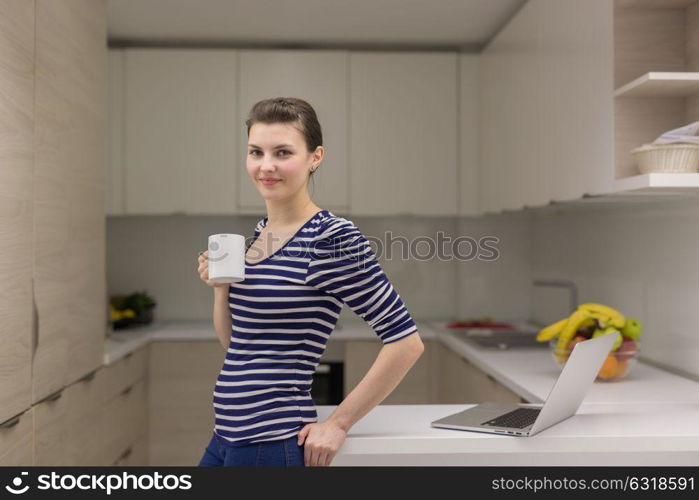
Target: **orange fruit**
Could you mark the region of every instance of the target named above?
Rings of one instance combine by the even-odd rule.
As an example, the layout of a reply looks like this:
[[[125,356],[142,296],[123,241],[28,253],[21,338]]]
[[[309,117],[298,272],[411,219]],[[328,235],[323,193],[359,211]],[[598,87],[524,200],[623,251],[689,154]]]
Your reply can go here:
[[[616,375],[618,366],[618,362],[615,356],[610,354],[607,357],[598,373],[598,377],[605,379],[612,378]]]
[[[628,364],[626,360],[620,360],[622,361],[617,361],[617,367],[615,371],[614,378],[622,377],[625,373],[628,367]]]

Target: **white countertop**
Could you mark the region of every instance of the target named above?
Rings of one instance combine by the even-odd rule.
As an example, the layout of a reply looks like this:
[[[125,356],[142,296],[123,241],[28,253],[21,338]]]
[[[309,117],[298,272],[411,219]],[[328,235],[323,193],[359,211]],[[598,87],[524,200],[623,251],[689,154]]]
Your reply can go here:
[[[457,332],[446,330],[445,323],[428,322],[427,325],[439,341],[464,357],[514,392],[534,403],[545,401],[560,373],[560,369],[554,360],[548,347],[512,348],[501,350],[484,348],[470,341]],[[585,397],[586,403],[649,402],[661,403],[666,402],[699,403],[699,382],[674,374],[639,361],[624,379],[613,382],[595,381]]]
[[[151,324],[131,329],[116,330],[106,339],[104,363],[108,365],[113,363],[129,353],[141,347],[151,341],[198,341],[218,341],[212,320],[163,320],[156,321]],[[352,340],[373,340],[380,342],[377,336],[364,321],[342,321],[332,333],[328,342]],[[426,339],[435,338],[435,332],[423,322],[416,321],[421,338]]]
[[[333,461],[333,465],[689,465],[699,465],[699,383],[640,362],[625,379],[615,382],[594,382],[576,415],[531,437],[516,437],[430,427],[429,422],[475,405],[378,405],[351,428],[343,446]],[[445,322],[416,320],[421,338],[438,340],[527,400],[534,402],[544,401],[560,372],[547,348],[510,348],[504,351],[484,348],[445,328]],[[116,331],[108,338],[105,351],[105,364],[109,364],[151,341],[165,340],[170,341],[218,341],[211,321],[163,321],[133,330]],[[343,322],[327,342],[351,340],[379,340],[364,322]],[[316,405],[320,421],[325,420],[337,406]]]
[[[343,445],[333,460],[332,465],[414,465],[483,465],[600,466],[627,465],[699,465],[699,403],[674,404],[671,408],[653,404],[627,403],[584,403],[575,415],[531,437],[504,436],[493,434],[430,427],[430,421],[464,410],[475,405],[378,405],[351,428]],[[318,405],[319,421],[324,421],[337,406]]]

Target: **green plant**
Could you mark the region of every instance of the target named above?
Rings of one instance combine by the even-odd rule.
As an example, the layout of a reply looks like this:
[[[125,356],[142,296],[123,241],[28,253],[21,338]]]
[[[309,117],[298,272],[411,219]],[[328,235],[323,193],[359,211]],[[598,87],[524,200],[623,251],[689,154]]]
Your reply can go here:
[[[157,302],[145,291],[132,293],[124,298],[122,305],[122,309],[132,309],[138,316],[143,311],[156,306]]]

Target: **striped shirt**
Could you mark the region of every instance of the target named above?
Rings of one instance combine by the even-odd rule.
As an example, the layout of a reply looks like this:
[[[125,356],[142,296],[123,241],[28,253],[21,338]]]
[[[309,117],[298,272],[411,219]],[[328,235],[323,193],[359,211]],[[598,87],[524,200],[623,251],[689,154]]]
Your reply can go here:
[[[224,445],[242,446],[259,442],[285,439],[298,434],[305,425],[319,421],[311,394],[312,378],[344,304],[368,323],[384,345],[418,332],[416,326],[400,297],[383,272],[369,243],[352,222],[322,209],[310,219],[278,250],[263,260],[253,263],[246,262],[245,279],[229,286],[229,304],[232,320],[232,333],[224,362],[214,388],[215,433]],[[254,239],[258,237],[267,222],[267,216],[256,225]]]

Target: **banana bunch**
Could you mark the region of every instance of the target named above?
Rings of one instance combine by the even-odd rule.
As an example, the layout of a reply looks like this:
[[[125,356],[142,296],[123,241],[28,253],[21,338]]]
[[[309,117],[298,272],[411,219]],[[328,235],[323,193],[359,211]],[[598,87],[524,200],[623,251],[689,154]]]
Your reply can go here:
[[[621,333],[611,350],[617,350],[622,342],[622,335],[634,341],[638,341],[641,333],[641,325],[639,321],[633,318],[627,318],[619,311],[606,305],[595,303],[583,303],[570,316],[548,326],[542,329],[536,337],[537,341],[548,341],[554,338],[559,337],[556,345],[557,351],[565,351],[568,347],[569,343],[576,335],[579,329],[596,326],[593,337],[609,334],[617,331]]]

